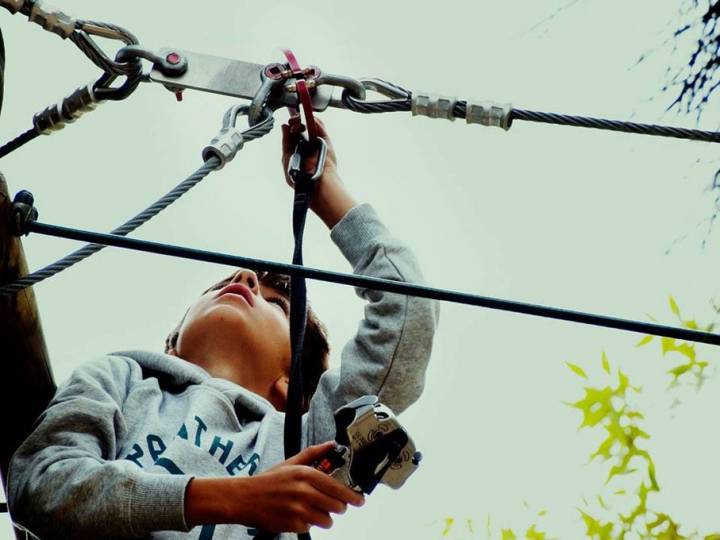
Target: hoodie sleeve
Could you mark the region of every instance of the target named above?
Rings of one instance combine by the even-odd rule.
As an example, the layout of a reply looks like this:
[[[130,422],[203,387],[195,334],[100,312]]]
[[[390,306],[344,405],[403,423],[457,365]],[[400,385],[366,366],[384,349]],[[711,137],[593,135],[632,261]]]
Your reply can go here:
[[[426,368],[431,355],[433,340],[439,317],[439,301],[355,287],[356,294],[367,302],[356,334],[342,349],[340,370],[328,370],[320,379],[317,390],[311,401],[306,421],[306,445],[335,438],[334,410],[356,398],[368,394],[377,395],[380,401],[399,414],[418,398],[423,389]],[[417,284],[425,284],[416,256],[404,243],[392,236],[370,204],[364,203],[352,208],[331,231],[331,238],[351,265],[355,274]]]
[[[133,381],[142,377],[138,365],[109,355],[79,367],[58,391],[48,407],[36,422],[34,430],[14,454],[10,464],[8,479],[8,501],[13,521],[29,529],[41,538],[74,538],[141,537],[154,530],[189,530],[184,518],[184,501],[185,489],[192,476],[147,473],[128,460],[116,460],[118,449],[127,432],[122,407]]]

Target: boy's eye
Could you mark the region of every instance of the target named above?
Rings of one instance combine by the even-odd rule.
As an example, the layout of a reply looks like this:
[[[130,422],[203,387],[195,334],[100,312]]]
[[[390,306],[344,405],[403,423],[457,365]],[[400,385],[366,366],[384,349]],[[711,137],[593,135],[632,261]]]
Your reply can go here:
[[[272,302],[277,304],[281,307],[282,311],[286,314],[288,314],[289,310],[289,306],[288,302],[284,299],[280,297],[272,297],[267,299],[268,302]]]

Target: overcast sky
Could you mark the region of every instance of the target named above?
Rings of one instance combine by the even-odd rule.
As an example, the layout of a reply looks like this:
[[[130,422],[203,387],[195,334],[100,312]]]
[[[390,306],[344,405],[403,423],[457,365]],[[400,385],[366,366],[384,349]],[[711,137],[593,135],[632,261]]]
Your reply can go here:
[[[389,229],[414,249],[431,286],[642,320],[674,323],[666,298],[673,293],[684,313],[709,323],[715,315],[709,300],[718,296],[719,230],[707,231],[715,195],[706,191],[717,164],[710,144],[518,122],[508,131],[397,114],[367,116],[334,110],[322,113],[337,149],[340,175],[359,201],[372,203]],[[586,367],[593,386],[605,385],[599,365],[602,350],[644,390],[636,402],[644,413],[662,490],[649,504],[701,533],[716,532],[717,430],[713,429],[720,399],[720,382],[713,377],[702,390],[665,391],[671,359],[663,360],[657,347],[637,348],[638,335],[443,303],[425,394],[402,418],[425,458],[419,471],[399,492],[379,488],[363,509],[350,510],[331,531],[315,531],[314,538],[440,538],[445,516],[472,520],[479,532],[457,531],[456,538],[484,538],[483,526],[524,528],[544,508],[540,526],[559,539],[577,537],[584,531],[577,508],[599,511],[594,496],[613,492],[603,485],[608,467],[587,461],[602,434],[578,430],[580,414],[562,403],[580,399],[583,383],[565,367],[567,361]],[[292,47],[301,62],[345,75],[381,77],[413,90],[509,102],[518,108],[693,126],[695,119],[663,113],[672,96],[660,93],[667,65],[681,66],[685,56],[663,46],[637,67],[638,56],[662,44],[677,23],[677,2],[604,0],[515,2],[450,0],[434,5],[406,1],[342,4],[331,0],[197,3],[56,1],[75,17],[116,23],[134,32],[146,48],[170,46],[265,64],[282,60],[281,47]],[[107,103],[59,133],[35,141],[1,161],[12,193],[24,188],[34,192],[42,221],[107,232],[158,198],[201,164],[201,150],[218,130],[230,98],[188,91],[180,104],[162,86],[146,84],[124,103]],[[106,352],[136,348],[162,350],[165,336],[204,287],[228,273],[229,268],[109,248],[35,288],[55,377],[60,383],[80,364]],[[212,176],[132,236],[284,262],[291,260],[291,193],[281,174],[279,131],[247,145],[232,164]],[[7,52],[6,84],[0,138],[4,142],[28,128],[33,114],[99,74],[74,46],[3,10],[0,16]],[[363,314],[363,303],[349,287],[309,281],[310,301],[329,328],[335,363]],[[319,218],[310,216],[305,237],[306,265],[350,272]],[[23,240],[30,267],[36,270],[80,246],[74,242],[32,235]],[[715,130],[710,111],[699,127]],[[715,365],[716,350],[699,349]],[[4,519],[2,538],[11,538],[10,524]],[[681,397],[683,405],[670,409],[674,397]],[[619,509],[623,500],[608,498]]]

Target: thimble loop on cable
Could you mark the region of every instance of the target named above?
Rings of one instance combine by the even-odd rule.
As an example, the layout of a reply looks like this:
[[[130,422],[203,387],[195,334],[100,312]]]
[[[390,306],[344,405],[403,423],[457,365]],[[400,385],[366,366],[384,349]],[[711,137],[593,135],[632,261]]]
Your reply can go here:
[[[406,111],[410,110],[411,104],[411,93],[405,89],[381,79],[373,78],[364,78],[359,80],[365,90],[375,92],[389,99],[379,100],[368,100],[364,97],[360,99],[352,94],[347,88],[343,92],[341,98],[343,105],[354,112],[367,113],[374,113],[400,111]]]
[[[242,116],[247,116],[250,123],[249,116],[252,106],[242,105],[234,105],[224,113],[222,127],[218,133],[202,151],[202,157],[205,162],[212,157],[217,157],[220,162],[216,170],[223,168],[225,164],[232,160],[247,140],[251,140],[263,136],[272,129],[274,120],[272,111],[266,107],[262,109],[259,122],[242,131],[236,127],[237,117]]]
[[[13,200],[11,213],[12,219],[11,223],[13,234],[17,236],[28,235],[30,231],[29,228],[30,224],[38,219],[38,212],[34,205],[34,198],[31,192],[24,190],[20,190],[15,196]]]

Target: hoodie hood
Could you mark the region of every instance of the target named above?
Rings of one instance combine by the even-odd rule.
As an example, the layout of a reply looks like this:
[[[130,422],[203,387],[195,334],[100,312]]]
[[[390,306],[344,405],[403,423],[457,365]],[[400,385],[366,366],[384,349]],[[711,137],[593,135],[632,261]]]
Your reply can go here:
[[[144,350],[126,350],[109,353],[111,355],[133,360],[142,368],[143,378],[155,377],[159,382],[161,389],[172,391],[179,391],[188,386],[196,384],[209,386],[219,391],[229,399],[235,406],[238,416],[256,415],[261,417],[269,413],[283,414],[274,407],[268,400],[236,383],[220,378],[214,377],[204,369],[184,359],[164,353]]]

